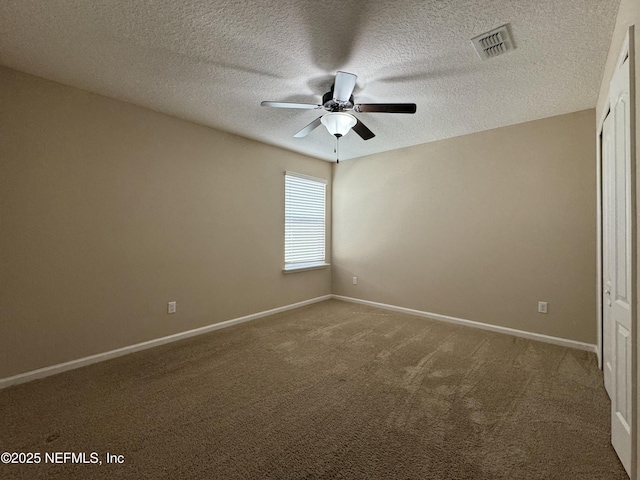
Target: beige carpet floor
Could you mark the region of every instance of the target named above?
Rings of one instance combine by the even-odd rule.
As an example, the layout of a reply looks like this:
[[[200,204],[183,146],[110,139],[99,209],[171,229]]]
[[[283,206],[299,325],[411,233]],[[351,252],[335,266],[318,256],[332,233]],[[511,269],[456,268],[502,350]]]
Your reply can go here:
[[[40,452],[43,463],[30,465],[0,464],[1,479],[263,479],[530,479],[627,479],[609,441],[609,404],[594,354],[339,301],[331,300],[0,391],[0,452]],[[89,462],[93,451],[104,464],[45,463],[45,452],[85,452]],[[105,453],[123,455],[124,464],[105,464]]]

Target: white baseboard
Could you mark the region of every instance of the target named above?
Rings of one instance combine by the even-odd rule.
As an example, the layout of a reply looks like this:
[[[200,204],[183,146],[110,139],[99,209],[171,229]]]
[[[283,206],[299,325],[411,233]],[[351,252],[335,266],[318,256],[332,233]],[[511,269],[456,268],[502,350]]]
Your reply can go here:
[[[138,351],[151,348],[168,343],[188,338],[256,319],[330,299],[332,295],[326,295],[296,303],[249,315],[194,329],[160,338],[85,357],[67,362],[50,366],[0,379],[0,389],[53,375]]]
[[[198,328],[152,340],[93,355],[63,363],[50,366],[0,379],[0,389],[53,375],[92,364],[187,338],[278,313],[327,300],[331,298],[348,302],[357,303],[461,325],[473,327],[558,345],[598,353],[596,345],[494,325],[443,315],[339,295],[327,295],[300,302]]]
[[[331,295],[332,298],[339,300],[367,305],[389,310],[395,311],[442,321],[491,331],[557,345],[597,353],[597,345],[591,344],[530,332],[489,324],[438,314],[391,305],[339,295]]]

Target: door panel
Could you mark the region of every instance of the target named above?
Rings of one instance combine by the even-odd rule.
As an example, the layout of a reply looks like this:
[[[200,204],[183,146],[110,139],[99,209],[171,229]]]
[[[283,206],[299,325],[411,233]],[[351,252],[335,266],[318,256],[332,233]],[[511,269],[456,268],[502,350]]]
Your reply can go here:
[[[608,390],[611,396],[612,444],[629,475],[631,470],[632,385],[631,381],[632,339],[632,202],[632,190],[630,136],[629,75],[629,63],[627,59],[614,74],[610,89],[610,114],[607,120],[607,134],[603,133],[610,147],[606,156],[603,155],[603,175],[610,177],[603,180],[603,190],[610,188],[603,196],[603,202],[608,201],[603,227],[607,229],[603,236],[603,249],[608,262],[605,271],[603,262],[603,281],[605,300],[603,304],[605,325],[608,321],[608,335],[613,337],[609,357],[605,354],[605,361],[613,373],[608,380]]]
[[[631,411],[631,391],[630,386],[631,374],[630,370],[631,358],[631,341],[630,332],[622,326],[618,324],[618,329],[616,333],[616,358],[619,368],[615,369],[618,376],[616,379],[616,392],[615,399],[617,420],[621,423],[625,430],[630,433]]]
[[[615,176],[613,170],[613,131],[614,121],[612,115],[608,115],[604,121],[602,135],[602,201],[603,255],[602,259],[603,287],[602,297],[603,315],[603,364],[605,388],[610,398],[614,394],[613,389],[614,381],[613,377],[614,373],[613,361],[614,357],[614,327],[611,313],[613,280],[612,275],[615,271],[614,267],[613,230],[612,222],[615,217],[614,212],[614,202],[613,197]]]

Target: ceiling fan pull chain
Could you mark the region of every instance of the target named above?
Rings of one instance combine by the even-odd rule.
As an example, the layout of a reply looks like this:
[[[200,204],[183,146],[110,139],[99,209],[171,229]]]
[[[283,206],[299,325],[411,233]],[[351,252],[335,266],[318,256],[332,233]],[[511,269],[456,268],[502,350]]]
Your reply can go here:
[[[336,155],[336,163],[339,164],[339,136],[335,136],[336,140],[336,149],[335,147]]]

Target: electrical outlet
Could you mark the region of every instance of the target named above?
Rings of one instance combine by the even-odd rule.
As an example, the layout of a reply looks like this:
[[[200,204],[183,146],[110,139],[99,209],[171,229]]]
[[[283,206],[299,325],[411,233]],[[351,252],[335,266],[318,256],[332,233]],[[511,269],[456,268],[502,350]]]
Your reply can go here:
[[[538,312],[540,313],[547,314],[548,310],[548,304],[547,302],[539,301],[538,304]]]
[[[357,285],[358,281],[358,277],[354,276],[352,281],[353,283],[353,285]]]
[[[167,303],[167,313],[170,314],[176,313],[177,307],[177,303],[176,301],[172,301]]]

